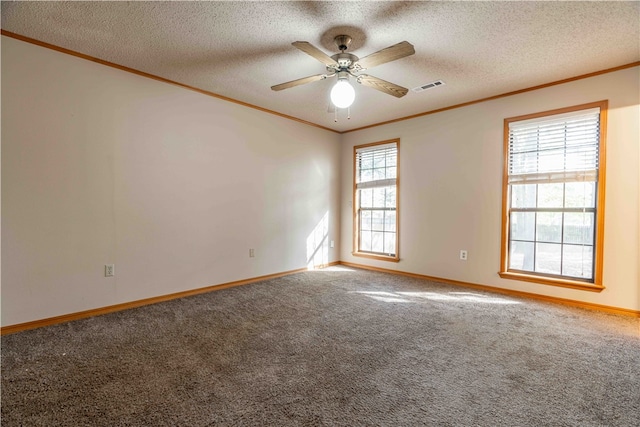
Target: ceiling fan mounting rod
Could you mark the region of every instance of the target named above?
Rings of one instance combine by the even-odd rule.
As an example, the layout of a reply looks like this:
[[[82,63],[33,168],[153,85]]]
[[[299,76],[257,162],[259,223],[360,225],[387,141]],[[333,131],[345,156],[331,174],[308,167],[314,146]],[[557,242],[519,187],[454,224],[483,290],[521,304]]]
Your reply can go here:
[[[350,36],[346,35],[339,35],[334,38],[334,42],[335,42],[339,50],[343,52],[348,49],[348,48],[351,43],[352,39]]]

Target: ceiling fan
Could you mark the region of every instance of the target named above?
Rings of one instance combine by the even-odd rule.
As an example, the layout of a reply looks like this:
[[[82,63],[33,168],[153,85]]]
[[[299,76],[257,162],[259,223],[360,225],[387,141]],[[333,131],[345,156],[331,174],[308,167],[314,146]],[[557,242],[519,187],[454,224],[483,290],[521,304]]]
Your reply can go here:
[[[349,83],[349,76],[354,77],[357,83],[399,98],[407,94],[408,89],[376,77],[365,74],[357,74],[363,70],[415,54],[414,46],[408,42],[404,41],[381,50],[360,59],[356,56],[346,52],[352,40],[349,35],[338,35],[334,39],[340,53],[329,56],[308,42],[302,41],[295,41],[292,45],[321,62],[326,66],[327,73],[315,75],[272,86],[271,90],[278,91],[336,76],[338,80],[331,92],[332,103],[338,108],[348,108],[353,102],[355,98],[355,91]]]

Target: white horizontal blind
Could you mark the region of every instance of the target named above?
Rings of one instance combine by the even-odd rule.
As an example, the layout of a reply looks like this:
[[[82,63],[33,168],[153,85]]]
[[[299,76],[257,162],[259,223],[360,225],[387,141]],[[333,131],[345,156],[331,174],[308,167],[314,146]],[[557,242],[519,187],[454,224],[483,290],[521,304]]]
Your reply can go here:
[[[392,143],[356,149],[356,189],[383,187],[396,184],[397,174],[397,143]]]
[[[509,123],[508,184],[583,181],[596,181],[598,168],[600,125],[599,120],[600,108],[595,108],[554,116],[550,119],[533,119]]]

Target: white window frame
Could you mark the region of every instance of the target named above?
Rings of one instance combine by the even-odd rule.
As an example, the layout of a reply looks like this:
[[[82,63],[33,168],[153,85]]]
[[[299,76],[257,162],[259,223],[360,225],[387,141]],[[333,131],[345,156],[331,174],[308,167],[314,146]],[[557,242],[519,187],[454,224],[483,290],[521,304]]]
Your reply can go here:
[[[499,275],[504,278],[599,292],[603,290],[603,260],[606,154],[605,147],[608,100],[504,119],[504,155],[502,213],[501,262]],[[580,212],[593,212],[593,246],[592,273],[591,277],[577,277],[560,274],[549,274],[544,272],[510,268],[510,253],[512,240],[510,219],[512,212],[518,212],[517,208],[512,206],[511,186],[526,183],[565,183],[582,182],[595,182],[594,207],[581,207]],[[582,155],[591,160],[576,168],[567,167],[566,159],[571,158],[565,154],[564,170],[557,170],[540,172],[530,171],[524,166],[518,166],[515,159],[513,167],[511,163],[511,138],[520,126],[538,125],[551,120],[570,118],[595,111],[599,118],[596,152],[590,151]],[[572,211],[564,202],[563,208],[556,208],[555,212],[562,212],[563,222],[565,213]],[[529,210],[538,214],[550,210],[539,207],[537,198],[536,207]],[[538,239],[537,232],[533,239],[534,245],[545,244],[544,239]],[[510,173],[519,168],[525,172],[517,173]],[[560,258],[561,268],[564,268],[564,259]],[[538,156],[544,155],[543,151],[538,151]],[[566,244],[561,240],[561,246]]]
[[[386,261],[399,262],[399,256],[399,169],[400,160],[399,153],[400,139],[394,139],[367,144],[354,146],[353,191],[353,221],[353,255],[368,258]],[[361,214],[365,210],[371,211],[374,210],[384,212],[395,212],[395,234],[394,249],[393,253],[386,253],[382,251],[362,250],[361,245],[362,229],[360,220]],[[396,172],[395,177],[390,178],[385,175],[384,179],[372,180],[363,181],[360,174],[359,160],[361,153],[371,153],[376,151],[380,152],[389,149],[395,147],[396,165],[387,167],[396,167]],[[375,207],[361,207],[361,190],[375,188],[390,187],[391,186],[395,187],[395,206]],[[385,230],[383,233],[384,238],[392,237],[393,232]]]

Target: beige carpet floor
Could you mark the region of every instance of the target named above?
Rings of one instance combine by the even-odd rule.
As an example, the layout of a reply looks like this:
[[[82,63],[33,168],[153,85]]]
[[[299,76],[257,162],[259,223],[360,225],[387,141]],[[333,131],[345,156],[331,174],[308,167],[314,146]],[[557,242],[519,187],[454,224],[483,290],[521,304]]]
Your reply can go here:
[[[511,297],[405,277],[342,267],[332,267],[59,325],[3,336],[1,343],[2,363],[1,426],[485,426],[640,426],[640,320]]]

